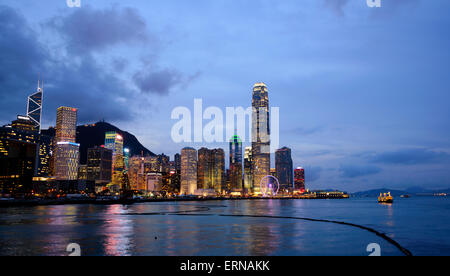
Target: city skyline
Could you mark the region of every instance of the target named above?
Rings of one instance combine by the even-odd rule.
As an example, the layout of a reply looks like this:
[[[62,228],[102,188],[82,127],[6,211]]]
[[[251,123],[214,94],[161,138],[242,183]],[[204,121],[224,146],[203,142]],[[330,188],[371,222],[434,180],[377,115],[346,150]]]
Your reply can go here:
[[[169,110],[180,105],[192,106],[194,97],[203,98],[206,105],[249,106],[251,85],[258,81],[266,81],[271,95],[271,104],[281,107],[280,147],[286,146],[292,149],[294,167],[305,167],[309,185],[315,188],[332,188],[355,191],[386,187],[399,188],[418,186],[433,188],[448,187],[450,176],[446,169],[449,163],[448,124],[447,96],[443,91],[450,85],[445,78],[440,78],[449,57],[445,50],[450,41],[426,30],[444,23],[437,6],[423,6],[423,1],[405,1],[389,14],[384,10],[375,11],[354,2],[333,8],[321,3],[305,2],[305,7],[296,7],[292,12],[288,11],[292,3],[271,3],[272,12],[264,5],[256,8],[263,14],[279,20],[267,29],[267,49],[264,45],[251,54],[250,42],[264,32],[259,25],[265,26],[263,21],[247,19],[253,33],[239,44],[230,38],[244,38],[244,33],[238,32],[230,25],[213,24],[228,40],[230,50],[242,49],[238,55],[234,55],[216,43],[202,57],[193,53],[207,37],[202,36],[197,40],[188,37],[186,50],[180,54],[190,53],[190,57],[178,59],[179,42],[168,45],[171,37],[159,34],[162,27],[175,27],[167,22],[176,13],[158,17],[147,9],[128,9],[122,5],[111,7],[101,1],[79,9],[68,9],[60,3],[50,5],[43,1],[44,10],[38,18],[30,11],[43,9],[31,2],[29,8],[7,0],[7,6],[1,6],[0,18],[6,22],[17,22],[17,32],[10,32],[6,25],[1,27],[5,37],[13,41],[38,40],[34,48],[18,49],[22,58],[32,56],[36,64],[26,71],[16,67],[7,67],[3,57],[0,64],[9,71],[1,70],[2,86],[13,92],[1,106],[1,124],[7,124],[26,108],[24,100],[35,88],[36,79],[41,71],[46,84],[44,100],[43,127],[55,124],[55,107],[65,105],[80,108],[80,123],[91,123],[104,119],[135,134],[146,147],[155,152],[173,155],[187,145],[174,145],[169,141],[170,129],[164,125],[171,125]],[[151,53],[145,52],[139,57],[123,54],[128,49],[118,37],[107,36],[84,46],[76,43],[74,39],[84,37],[82,32],[67,27],[78,18],[90,19],[99,15],[99,26],[108,21],[106,14],[124,21],[130,14],[138,16],[130,23],[141,27],[124,42],[160,44],[161,50],[151,47],[157,57],[153,61]],[[80,63],[71,71],[63,67],[65,81],[55,70],[62,65],[58,62],[47,68],[42,65],[49,55],[39,46],[54,47],[55,42],[64,42],[63,51],[71,52]],[[111,88],[88,74],[109,76],[108,72],[100,69],[98,65],[105,62],[114,64],[114,69],[123,68],[143,91],[131,92],[126,81],[128,74],[118,70],[120,78],[111,78]],[[427,52],[418,60],[410,59],[415,51],[422,51],[418,32],[436,45],[433,53]],[[300,42],[298,48],[287,49],[285,56],[275,47],[278,43],[269,39],[271,34],[276,34],[284,42]],[[145,56],[160,70],[149,75],[132,72],[146,60],[141,57]],[[204,4],[203,10],[217,14],[219,9],[229,15],[234,9],[220,2],[215,4]],[[388,38],[400,42],[404,40],[413,41],[405,47],[401,44],[380,45],[372,51],[363,47]],[[223,53],[230,55],[230,62],[218,57],[216,66],[208,67],[208,55]],[[243,3],[241,11],[232,18],[242,24],[251,4]],[[437,16],[417,30],[406,22],[420,19],[424,21],[433,15]],[[302,22],[307,25],[296,32],[289,28],[284,34],[280,28],[289,22],[296,26]],[[208,32],[187,14],[181,20],[189,19],[194,30]],[[226,144],[190,144],[194,147],[228,148]],[[348,23],[354,32],[350,36],[338,28]],[[139,105],[123,97],[138,94]],[[322,16],[322,21],[314,21],[306,14],[306,10],[313,12],[315,18]],[[90,110],[91,102],[102,102],[97,111]],[[195,58],[199,58],[198,67],[185,65]],[[352,36],[359,38],[358,46],[347,42]],[[81,91],[85,82],[94,84],[86,91]],[[328,54],[320,41],[333,47]],[[354,26],[361,21],[370,31]],[[5,50],[2,56],[15,57],[13,53]],[[10,79],[21,79],[21,84],[12,84]],[[240,62],[236,58],[245,54],[248,58]],[[57,9],[61,10],[61,18],[54,18]],[[329,31],[335,31],[331,38],[324,37]],[[70,97],[68,93],[79,94],[85,97]],[[304,16],[297,20],[294,11]],[[231,68],[242,66],[235,74]],[[336,28],[321,25],[330,22]],[[174,2],[185,8],[187,3]],[[58,33],[54,36],[49,34],[50,30]],[[119,52],[118,56],[111,54],[113,50]],[[185,29],[171,31],[185,33]],[[442,88],[435,86],[438,79]],[[110,89],[112,94],[101,92]],[[313,57],[306,59],[305,53]],[[261,68],[266,61],[268,66]]]

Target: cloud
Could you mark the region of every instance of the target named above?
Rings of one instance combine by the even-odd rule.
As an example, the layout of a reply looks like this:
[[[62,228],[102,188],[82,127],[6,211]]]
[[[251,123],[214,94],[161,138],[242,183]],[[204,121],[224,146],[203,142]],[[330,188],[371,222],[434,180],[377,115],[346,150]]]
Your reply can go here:
[[[181,74],[175,71],[165,69],[165,70],[153,72],[147,72],[143,71],[139,72],[134,75],[133,79],[135,83],[142,92],[147,93],[153,93],[163,95],[168,95],[171,89],[182,82],[181,78]]]
[[[54,29],[67,41],[68,50],[84,54],[93,51],[105,50],[109,47],[127,43],[145,43],[152,40],[145,22],[136,9],[130,8],[119,8],[113,7],[102,10],[98,9],[94,9],[89,6],[85,6],[81,9],[75,9],[72,13],[67,16],[60,16],[52,18],[46,25]]]
[[[54,122],[57,107],[63,105],[73,106],[80,109],[79,120],[83,122],[98,120],[104,118],[108,120],[129,120],[133,115],[128,108],[126,99],[132,91],[126,87],[119,77],[104,68],[93,58],[89,55],[79,57],[76,62],[68,58],[53,55],[51,50],[46,47],[37,39],[39,35],[29,25],[25,17],[15,10],[6,6],[0,6],[0,67],[0,84],[2,88],[0,92],[0,114],[2,119],[9,121],[15,118],[15,114],[25,114],[27,96],[35,90],[39,72],[45,81],[44,110],[43,121]]]
[[[356,178],[380,173],[382,171],[380,168],[373,166],[353,165],[342,165],[339,170],[341,174],[342,177],[347,178]]]
[[[324,0],[324,2],[325,6],[331,10],[336,14],[340,16],[343,16],[344,14],[344,8],[347,4],[350,1],[348,0]]]
[[[450,161],[450,156],[448,153],[442,152],[433,151],[428,149],[404,149],[396,151],[387,152],[376,154],[370,158],[370,162],[377,163],[399,165],[411,165],[422,164],[441,163]]]

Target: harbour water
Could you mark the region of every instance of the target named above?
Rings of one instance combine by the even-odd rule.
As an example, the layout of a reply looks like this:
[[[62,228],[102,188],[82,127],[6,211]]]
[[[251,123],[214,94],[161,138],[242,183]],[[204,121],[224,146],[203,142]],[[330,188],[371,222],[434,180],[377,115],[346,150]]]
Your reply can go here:
[[[446,197],[413,197],[406,199],[397,198],[393,205],[379,205],[376,198],[354,198],[338,200],[260,200],[148,203],[129,205],[71,205],[0,208],[0,255],[70,255],[66,250],[67,244],[76,243],[80,245],[82,255],[130,255],[171,256],[175,255],[190,256],[231,256],[342,255],[368,256],[367,245],[374,243],[380,244],[382,255],[404,255],[397,247],[371,232],[351,226],[295,219],[306,218],[341,221],[369,227],[387,235],[415,255],[450,255],[450,199]]]

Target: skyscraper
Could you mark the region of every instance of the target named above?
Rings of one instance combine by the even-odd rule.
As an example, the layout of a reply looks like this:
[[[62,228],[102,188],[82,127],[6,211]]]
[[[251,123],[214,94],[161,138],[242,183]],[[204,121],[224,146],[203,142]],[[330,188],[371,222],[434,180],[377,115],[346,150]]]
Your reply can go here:
[[[181,150],[181,184],[180,195],[192,195],[196,193],[197,187],[197,150],[188,147]]]
[[[231,188],[232,192],[242,192],[243,187],[242,184],[242,142],[238,135],[234,135],[230,141],[230,180]]]
[[[124,157],[123,142],[124,144],[123,138],[121,135],[114,131],[110,132],[106,132],[105,137],[105,148],[112,150],[112,184],[121,186],[122,181],[124,166]]]
[[[57,180],[77,180],[79,161],[79,149],[80,145],[76,143],[77,108],[68,107],[58,107],[57,112],[56,132],[55,139],[56,143],[55,154],[55,175]]]
[[[177,153],[174,157],[175,169],[178,174],[181,172],[181,155]]]
[[[291,149],[286,147],[282,147],[284,148],[277,150],[275,155],[276,171],[276,176],[279,182],[280,186],[280,191],[288,190],[292,191],[293,187],[293,163],[291,155]]]
[[[260,193],[260,183],[263,178],[270,174],[270,144],[269,109],[268,91],[267,86],[263,83],[256,83],[253,88],[252,109],[252,155],[253,159],[252,166],[252,171],[253,175],[252,180],[255,193]]]
[[[71,181],[77,180],[78,175],[79,157],[79,152],[80,144],[69,142],[57,142],[57,154],[55,167],[56,179],[64,181],[64,180]]]
[[[224,189],[224,185],[225,157],[225,153],[223,149],[213,149],[201,148],[198,152],[197,187],[199,189],[209,190],[213,190],[217,193],[221,193]]]
[[[10,195],[31,193],[33,176],[35,175],[35,171],[37,158],[37,148],[39,140],[39,135],[31,119],[25,116],[19,116],[12,124],[0,128],[0,194]]]
[[[77,109],[69,107],[59,107],[57,110],[56,134],[55,136],[56,142],[71,142],[76,143],[76,135],[77,113]]]
[[[37,131],[40,132],[41,128],[42,111],[43,95],[44,89],[43,91],[43,87],[44,86],[40,87],[40,82],[38,79],[38,82],[37,91],[28,97],[27,108],[27,115],[31,120],[35,126]]]
[[[304,193],[306,188],[305,187],[305,171],[303,168],[299,167],[294,172],[294,192],[299,193]]]
[[[213,187],[212,184],[212,155],[210,150],[206,148],[202,148],[198,150],[198,156],[197,177],[197,189],[209,189]]]
[[[223,193],[225,189],[226,180],[225,179],[225,153],[223,149],[213,149],[211,152],[211,160],[210,158],[211,163],[210,167],[212,170],[211,174],[212,180],[211,179],[212,186],[216,193]]]
[[[247,147],[245,148],[244,159],[244,193],[247,194],[251,193],[253,188],[252,183],[252,149],[251,147]]]
[[[88,148],[87,159],[87,180],[96,182],[96,184],[105,185],[111,182],[112,178],[112,150],[102,147]]]

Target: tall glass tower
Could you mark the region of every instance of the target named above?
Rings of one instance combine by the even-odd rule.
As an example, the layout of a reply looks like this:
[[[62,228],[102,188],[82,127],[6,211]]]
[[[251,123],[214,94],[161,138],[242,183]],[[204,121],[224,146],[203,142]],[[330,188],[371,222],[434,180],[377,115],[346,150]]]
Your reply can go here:
[[[230,170],[231,184],[231,188],[232,192],[242,192],[242,142],[238,135],[234,135],[230,141]]]
[[[41,130],[42,109],[43,95],[44,90],[43,89],[43,84],[41,88],[39,79],[38,82],[37,91],[28,97],[27,108],[27,115],[31,120],[35,126],[38,132],[42,131]]]
[[[284,193],[285,190],[292,191],[293,189],[293,163],[291,155],[291,148],[284,147],[276,151],[275,157],[276,169],[276,176]]]
[[[268,91],[267,86],[263,83],[256,83],[253,88],[252,109],[252,155],[253,159],[252,166],[253,177],[252,178],[254,193],[260,193],[260,183],[262,179],[270,174],[270,144],[269,109]]]
[[[122,185],[122,181],[124,166],[124,151],[123,147],[124,143],[123,137],[115,131],[110,132],[105,132],[105,148],[112,150],[113,154],[112,161],[112,184],[118,185]]]

